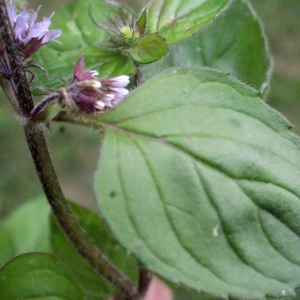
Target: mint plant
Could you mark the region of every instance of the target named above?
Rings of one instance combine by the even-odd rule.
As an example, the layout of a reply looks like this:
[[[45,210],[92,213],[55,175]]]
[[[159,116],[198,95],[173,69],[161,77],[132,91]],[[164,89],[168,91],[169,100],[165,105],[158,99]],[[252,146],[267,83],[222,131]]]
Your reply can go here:
[[[174,300],[218,298],[259,299],[293,297],[300,284],[300,183],[300,139],[290,131],[292,125],[263,101],[270,84],[271,62],[262,28],[250,4],[245,0],[151,0],[139,13],[126,6],[101,0],[78,0],[64,6],[51,17],[37,22],[37,12],[20,11],[13,5],[0,0],[0,84],[21,121],[32,157],[47,200],[41,197],[17,210],[0,224],[0,263],[0,295],[3,300],[30,299],[59,299],[168,300],[172,296],[152,296],[149,291],[158,278],[171,288]],[[50,157],[44,133],[55,122],[87,127],[101,132],[101,152],[94,180],[94,187],[100,215],[78,205],[65,198]],[[42,101],[35,100],[35,96],[43,96]]]

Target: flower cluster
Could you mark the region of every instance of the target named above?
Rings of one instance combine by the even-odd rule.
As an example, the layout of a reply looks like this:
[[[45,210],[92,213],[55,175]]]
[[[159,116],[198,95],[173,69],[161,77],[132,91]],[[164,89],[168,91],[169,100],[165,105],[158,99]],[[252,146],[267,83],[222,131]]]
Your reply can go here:
[[[125,75],[112,78],[97,79],[97,71],[84,70],[84,58],[82,55],[75,67],[72,81],[64,88],[55,91],[34,108],[31,113],[31,118],[43,119],[45,116],[50,120],[54,118],[59,112],[67,106],[72,109],[76,104],[78,108],[87,113],[102,113],[118,105],[125,97],[130,92],[125,88],[129,83],[129,77]],[[16,14],[14,4],[7,5],[7,11],[10,24],[13,30],[15,40],[19,45],[23,53],[23,60],[29,57],[39,49],[43,45],[51,41],[56,41],[55,39],[61,35],[61,30],[49,30],[52,15],[48,18],[44,17],[41,22],[36,22],[38,13],[40,7],[30,15],[27,11],[23,10],[18,14]],[[11,72],[3,54],[4,49],[3,44],[0,38],[0,75],[5,76]],[[51,105],[56,103],[60,106]]]
[[[129,84],[129,76],[125,75],[117,76],[119,77],[100,79],[96,78],[98,72],[89,70],[84,71],[84,58],[82,55],[74,68],[74,79],[67,89],[65,89],[65,97],[68,104],[71,98],[80,109],[88,113],[100,113],[116,106],[122,101],[129,92],[125,87]]]
[[[31,16],[24,10],[17,14],[15,12],[15,8],[13,4],[7,5],[7,10],[11,26],[14,32],[16,41],[18,42],[21,47],[24,56],[23,59],[30,57],[34,53],[43,45],[51,41],[56,41],[55,39],[61,35],[62,31],[60,30],[50,30],[48,29],[51,24],[51,20],[53,13],[50,18],[44,17],[41,22],[36,22],[38,12],[40,8],[40,6],[37,11],[33,11]],[[3,45],[0,45],[0,50],[4,51],[3,50]]]
[[[130,92],[125,88],[129,83],[129,76],[123,75],[117,77],[100,79],[97,78],[98,72],[91,70],[84,71],[84,56],[82,55],[75,66],[72,82],[67,86],[46,97],[42,102],[35,107],[31,113],[31,118],[35,118],[37,120],[41,118],[45,118],[45,115],[51,115],[52,120],[60,111],[50,112],[50,104],[56,101],[61,105],[62,109],[67,106],[71,109],[76,105],[81,111],[92,114],[98,113],[102,113],[118,105],[125,97]]]

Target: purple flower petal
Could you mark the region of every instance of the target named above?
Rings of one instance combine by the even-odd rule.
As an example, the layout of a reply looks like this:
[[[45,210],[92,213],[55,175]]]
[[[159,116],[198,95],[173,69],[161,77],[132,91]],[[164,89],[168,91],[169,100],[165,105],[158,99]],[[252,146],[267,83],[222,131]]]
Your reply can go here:
[[[61,42],[54,40],[61,35],[62,31],[58,29],[59,30],[51,30],[46,32],[42,41],[42,44],[45,44],[51,41],[53,41],[59,43]]]
[[[16,20],[16,15],[15,11],[14,6],[15,5],[11,4],[7,6],[8,18],[9,16],[10,23],[13,28],[14,26],[14,24]]]
[[[30,27],[32,23],[33,26],[37,18],[38,13],[41,7],[40,5],[37,10],[38,11],[34,11],[32,14],[31,19],[30,17],[28,24],[29,24],[29,28]]]
[[[129,82],[129,76],[123,75],[117,77],[111,78],[97,79],[95,76],[99,74],[95,71],[84,71],[84,56],[82,55],[76,64],[74,70],[74,79],[69,86],[68,90],[75,102],[80,108],[82,110],[88,113],[102,113],[116,106],[126,97],[129,92],[125,87]]]
[[[122,88],[128,85],[130,81],[129,80],[129,76],[125,75],[122,75],[117,77],[111,78],[109,80],[112,87]]]
[[[33,49],[38,50],[40,46],[38,47],[31,47],[34,42],[42,39],[41,45],[45,44],[51,41],[55,41],[56,38],[61,35],[62,31],[60,30],[49,30],[49,26],[51,25],[51,20],[52,14],[50,18],[44,17],[42,22],[36,22],[38,12],[41,6],[35,11],[33,12],[31,16],[24,10],[17,15],[15,12],[14,6],[11,4],[7,6],[8,15],[10,22],[15,33],[16,38],[20,44],[24,46],[28,45]],[[28,47],[23,50],[25,51],[28,50]],[[31,55],[35,52],[30,51]]]
[[[126,96],[129,92],[127,89],[123,88],[111,88],[111,90],[112,90],[117,94],[121,96]]]

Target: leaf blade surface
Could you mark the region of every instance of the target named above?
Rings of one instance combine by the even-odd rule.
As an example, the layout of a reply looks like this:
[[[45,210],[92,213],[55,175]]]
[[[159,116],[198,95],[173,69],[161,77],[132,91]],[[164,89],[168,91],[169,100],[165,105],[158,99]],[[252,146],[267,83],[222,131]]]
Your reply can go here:
[[[298,181],[300,173],[299,139],[289,131],[290,123],[257,97],[258,92],[219,72],[207,69],[184,68],[166,71],[153,77],[133,92],[121,106],[101,116],[91,117],[106,127],[105,135],[95,184],[100,208],[116,236],[129,251],[135,253],[146,266],[166,279],[215,296],[230,296],[255,299],[270,296],[295,295],[293,290],[300,281],[299,250],[300,185]],[[289,249],[278,239],[270,224],[275,224],[281,235],[289,234],[291,243]]]

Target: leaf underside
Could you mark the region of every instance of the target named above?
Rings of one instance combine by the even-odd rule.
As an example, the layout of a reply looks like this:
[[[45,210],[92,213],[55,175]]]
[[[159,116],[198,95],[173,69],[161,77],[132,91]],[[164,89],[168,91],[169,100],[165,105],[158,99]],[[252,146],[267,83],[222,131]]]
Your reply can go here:
[[[258,92],[219,72],[207,69],[184,68],[169,70],[153,77],[131,93],[121,106],[103,115],[90,117],[106,127],[99,165],[95,180],[95,188],[100,208],[114,234],[127,249],[132,252],[149,268],[168,281],[219,297],[235,296],[239,298],[262,299],[266,296],[278,297],[294,295],[294,288],[300,284],[300,181],[300,148],[299,139],[289,132],[290,124],[281,116],[258,99]]]

